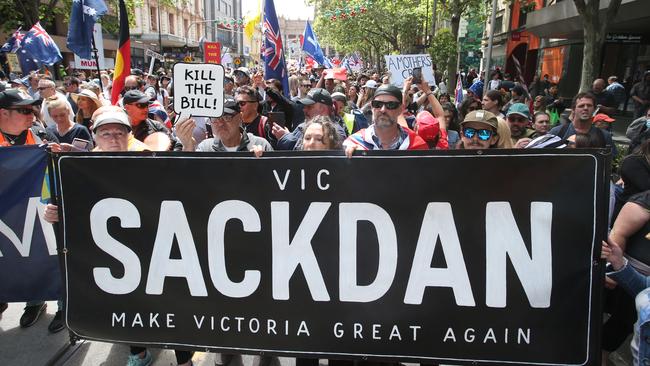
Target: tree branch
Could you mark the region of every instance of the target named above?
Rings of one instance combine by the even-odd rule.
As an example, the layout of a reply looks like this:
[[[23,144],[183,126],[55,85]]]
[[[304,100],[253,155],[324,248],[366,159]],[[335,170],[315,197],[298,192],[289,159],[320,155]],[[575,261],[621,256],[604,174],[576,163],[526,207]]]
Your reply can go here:
[[[577,10],[579,14],[584,15],[586,12],[586,5],[584,1],[585,0],[573,0]]]

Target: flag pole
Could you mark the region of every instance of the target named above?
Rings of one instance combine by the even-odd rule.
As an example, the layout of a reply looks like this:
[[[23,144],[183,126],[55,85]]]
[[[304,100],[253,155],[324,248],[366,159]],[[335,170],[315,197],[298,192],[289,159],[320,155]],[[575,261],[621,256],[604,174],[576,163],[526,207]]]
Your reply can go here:
[[[98,54],[98,50],[96,46],[95,40],[94,31],[91,37],[92,43],[92,52],[93,52],[96,63],[96,67],[97,69],[100,89],[102,93],[104,92],[103,88],[103,84],[101,78],[101,71],[99,65]]]

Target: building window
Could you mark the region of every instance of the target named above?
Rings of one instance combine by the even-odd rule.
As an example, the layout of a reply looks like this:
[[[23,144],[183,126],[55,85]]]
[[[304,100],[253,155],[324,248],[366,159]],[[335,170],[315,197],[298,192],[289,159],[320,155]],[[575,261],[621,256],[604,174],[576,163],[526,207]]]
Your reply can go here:
[[[496,18],[494,26],[494,33],[497,34],[502,33],[503,23],[503,15],[501,15],[497,17]]]
[[[152,31],[156,31],[158,30],[157,13],[157,8],[153,7],[150,7],[150,19],[151,29]]]
[[[171,13],[168,14],[169,33],[171,34],[175,34],[175,21],[174,23],[175,14]]]

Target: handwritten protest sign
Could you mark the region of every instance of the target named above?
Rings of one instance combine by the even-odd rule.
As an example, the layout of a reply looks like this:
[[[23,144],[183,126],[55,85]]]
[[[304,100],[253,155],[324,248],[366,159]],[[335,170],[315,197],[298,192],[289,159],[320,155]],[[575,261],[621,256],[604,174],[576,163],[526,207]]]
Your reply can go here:
[[[424,54],[420,54],[418,55],[386,55],[385,59],[388,70],[390,73],[390,83],[399,87],[403,86],[404,80],[410,77],[414,68],[421,67],[423,79],[427,81],[429,85],[435,85],[436,83],[432,65],[433,65],[430,55]]]
[[[223,82],[225,71],[222,65],[209,64],[177,63],[173,67],[174,81],[174,110],[178,116],[178,121],[185,120],[191,116],[214,117],[219,117],[223,114],[224,94]]]

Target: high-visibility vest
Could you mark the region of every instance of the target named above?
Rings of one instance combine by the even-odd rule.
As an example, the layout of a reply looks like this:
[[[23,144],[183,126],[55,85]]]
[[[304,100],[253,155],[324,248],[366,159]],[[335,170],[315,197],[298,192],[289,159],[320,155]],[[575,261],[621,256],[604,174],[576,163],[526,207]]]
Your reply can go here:
[[[26,141],[24,145],[33,145],[37,144],[37,138],[40,142],[40,139],[34,136],[33,132],[29,129],[27,131],[27,136]],[[0,133],[0,146],[6,147],[9,146],[14,146],[5,138],[4,134]]]

